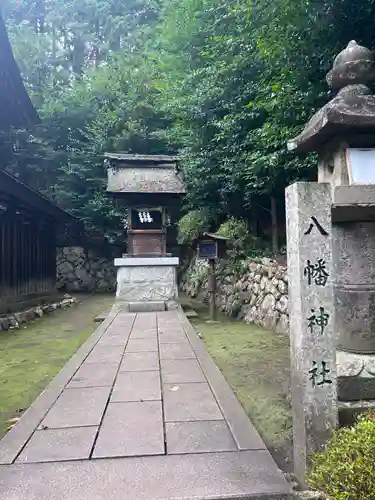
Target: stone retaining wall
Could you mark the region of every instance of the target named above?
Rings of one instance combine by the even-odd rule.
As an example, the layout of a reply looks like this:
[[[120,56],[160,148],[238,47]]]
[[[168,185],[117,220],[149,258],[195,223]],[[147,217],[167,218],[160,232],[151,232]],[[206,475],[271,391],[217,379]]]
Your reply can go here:
[[[66,247],[57,249],[57,288],[71,293],[82,292],[114,292],[116,289],[116,271],[114,266],[112,257],[105,257],[92,250],[85,251],[82,247]]]
[[[242,261],[235,264],[222,261],[217,265],[217,293],[216,298],[218,307],[230,316],[242,319],[248,323],[253,323],[278,332],[288,334],[289,321],[288,314],[288,299],[287,268],[270,259],[262,258],[254,260]],[[208,265],[205,261],[194,260],[190,265],[181,282],[181,289],[193,298],[200,297],[208,299],[207,287]]]
[[[44,315],[52,312],[58,309],[66,309],[70,307],[78,302],[76,298],[66,295],[64,299],[47,304],[44,304],[27,309],[19,312],[2,315],[0,317],[0,331],[6,331],[10,329],[20,328],[20,325],[26,323],[30,322],[37,318],[43,317]]]

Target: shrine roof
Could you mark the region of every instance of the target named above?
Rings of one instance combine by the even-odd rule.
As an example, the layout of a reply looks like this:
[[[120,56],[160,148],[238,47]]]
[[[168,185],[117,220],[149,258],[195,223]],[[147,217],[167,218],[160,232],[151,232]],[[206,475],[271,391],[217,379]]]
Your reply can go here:
[[[220,235],[216,233],[214,233],[204,232],[202,236],[205,237],[212,238],[210,239],[226,241],[229,239],[227,237]]]
[[[148,164],[150,163],[155,164],[159,164],[172,163],[176,164],[178,160],[178,156],[168,155],[144,155],[123,153],[105,153],[105,158],[132,163],[132,164],[136,163],[141,164]]]
[[[14,58],[3,18],[0,16],[0,128],[6,131],[9,127],[22,128],[39,122],[39,117],[34,107],[24,86],[21,76],[19,68]]]
[[[106,153],[105,158],[108,178],[107,191],[113,193],[122,194],[178,194],[180,195],[185,193],[185,187],[182,179],[177,171],[177,167],[178,157],[165,155],[133,155],[122,153]]]
[[[23,204],[29,210],[36,210],[56,220],[74,221],[78,221],[78,219],[53,203],[47,198],[40,193],[32,189],[18,179],[6,172],[0,169],[0,200],[5,197],[12,200],[16,200],[18,204]]]

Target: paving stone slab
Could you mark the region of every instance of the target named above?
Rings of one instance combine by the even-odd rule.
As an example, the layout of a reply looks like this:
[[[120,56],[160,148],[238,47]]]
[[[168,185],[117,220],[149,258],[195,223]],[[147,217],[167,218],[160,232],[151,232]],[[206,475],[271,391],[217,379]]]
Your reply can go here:
[[[174,331],[176,332],[159,332],[159,344],[182,343],[188,342],[187,341],[186,335],[182,332],[178,332]]]
[[[203,421],[199,422],[178,422],[166,423],[167,454],[193,453],[228,451],[236,451],[237,447],[235,442],[225,421]]]
[[[172,323],[176,322],[176,319],[178,322],[178,316],[176,313],[176,311],[166,311],[162,312],[158,312],[157,315],[158,321],[161,323]]]
[[[107,330],[105,334],[107,336],[128,336],[133,326],[134,322],[134,320],[133,320],[126,322],[122,322],[116,318],[111,325]]]
[[[108,331],[104,334],[102,338],[110,338],[115,337],[124,338],[128,338],[132,329],[132,325],[126,326],[126,328],[122,327],[121,325],[117,325],[116,328],[112,328],[112,330]]]
[[[161,400],[160,372],[156,371],[150,371],[132,372],[119,372],[111,397],[111,402],[141,401],[154,400]]]
[[[133,313],[123,312],[119,312],[116,317],[116,321],[115,325],[117,326],[119,325],[124,326],[133,325],[137,314]]]
[[[135,402],[109,403],[98,437],[93,454],[93,458],[136,456],[164,454],[164,439],[161,401],[149,401],[145,402]]]
[[[165,422],[197,421],[202,420],[223,420],[223,416],[216,402],[209,386],[207,383],[189,383],[187,384],[164,384],[163,389]]]
[[[183,332],[183,328],[182,328],[181,324],[177,323],[169,324],[166,323],[158,322],[158,330],[163,333],[173,333],[174,331],[179,332]]]
[[[140,330],[150,328],[156,328],[157,323],[156,318],[156,314],[154,313],[138,313],[135,320],[133,328],[136,330]]]
[[[197,360],[192,359],[180,360],[167,360],[163,359],[161,362],[161,371],[163,383],[192,383],[205,382],[207,381]]]
[[[235,440],[239,450],[253,450],[266,449],[265,445],[258,433],[220,371],[209,354],[202,340],[198,338],[197,334],[193,327],[181,311],[179,313],[182,324],[187,334],[189,340],[209,382],[212,390]]]
[[[132,338],[129,342],[126,348],[126,352],[150,352],[152,351],[157,352],[158,350],[157,338],[156,337],[148,338]]]
[[[141,312],[136,315],[136,322],[140,322],[138,323],[145,322],[151,322],[151,321],[155,323],[156,322],[157,314],[156,312]]]
[[[18,458],[16,462],[48,462],[68,460],[88,459],[92,450],[98,427],[82,427],[78,428],[39,430],[35,432],[26,446]]]
[[[119,363],[83,363],[70,382],[67,387],[69,388],[88,387],[103,387],[107,386],[111,387],[113,384],[119,367]]]
[[[106,331],[105,335],[108,336],[113,336],[117,335],[127,337],[131,331],[133,327],[133,323],[118,323],[117,324],[116,319],[112,324],[111,328]]]
[[[128,343],[129,335],[125,336],[115,335],[111,336],[103,336],[103,338],[98,342],[96,346],[99,348],[105,348],[109,346],[119,346],[125,348],[125,347]]]
[[[140,324],[134,324],[132,331],[133,334],[143,334],[148,335],[156,333],[157,327],[156,323],[148,322],[150,323]]]
[[[116,346],[112,345],[104,346],[99,346],[97,345],[92,351],[84,362],[89,363],[119,363],[123,355],[125,348],[124,346]]]
[[[120,366],[120,371],[159,371],[159,361],[157,352],[141,352],[129,353],[125,352],[122,362]]]
[[[160,359],[186,359],[195,358],[195,355],[188,341],[185,342],[177,343],[160,344]]]
[[[131,326],[130,326],[125,329],[120,329],[120,327],[117,327],[117,328],[105,333],[102,338],[101,340],[106,339],[111,339],[122,340],[126,341],[129,338],[131,330]]]
[[[146,500],[164,500],[168,499],[193,500],[288,500],[295,497],[290,495],[290,488],[282,474],[277,468],[268,452],[263,451],[233,452],[206,454],[152,456],[111,460],[98,460],[41,464],[20,464],[0,469],[0,488],[1,498],[8,500]]]
[[[153,328],[133,328],[132,332],[131,333],[131,339],[157,339],[157,331],[156,326]]]
[[[109,327],[116,316],[116,312],[111,312],[104,322],[100,324],[90,338],[86,341],[41,394],[23,415],[16,425],[6,434],[0,442],[0,464],[10,464],[16,459],[19,453],[30,438],[36,428],[67,385],[74,374],[80,366],[97,342]]]
[[[99,425],[110,393],[111,387],[65,389],[61,395],[46,416],[42,422],[42,426],[49,428],[62,428],[71,427],[92,426]]]

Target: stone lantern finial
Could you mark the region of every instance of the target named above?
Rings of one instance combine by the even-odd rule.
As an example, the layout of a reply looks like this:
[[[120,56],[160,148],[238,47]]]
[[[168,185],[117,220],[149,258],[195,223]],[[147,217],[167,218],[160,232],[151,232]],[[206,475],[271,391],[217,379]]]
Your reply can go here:
[[[326,78],[329,86],[333,89],[338,91],[337,95],[314,115],[306,125],[303,131],[296,137],[288,142],[288,149],[298,152],[321,151],[329,141],[344,135],[369,132],[373,133],[375,129],[375,97],[367,84],[375,79],[375,59],[373,53],[365,47],[358,45],[356,41],[352,40],[345,49],[338,54],[334,60],[332,68]]]
[[[328,84],[332,89],[339,90],[349,85],[358,84],[365,85],[374,79],[374,56],[372,52],[364,46],[358,45],[356,41],[353,40],[349,42],[347,47],[338,54],[334,60],[332,70],[328,73],[326,78]]]

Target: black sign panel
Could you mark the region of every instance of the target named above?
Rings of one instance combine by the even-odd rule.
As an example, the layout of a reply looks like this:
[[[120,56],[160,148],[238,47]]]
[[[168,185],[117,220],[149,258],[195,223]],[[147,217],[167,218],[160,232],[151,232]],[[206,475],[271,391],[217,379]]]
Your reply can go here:
[[[198,244],[198,257],[204,259],[217,259],[218,249],[217,241],[209,240],[205,241],[199,241]]]

